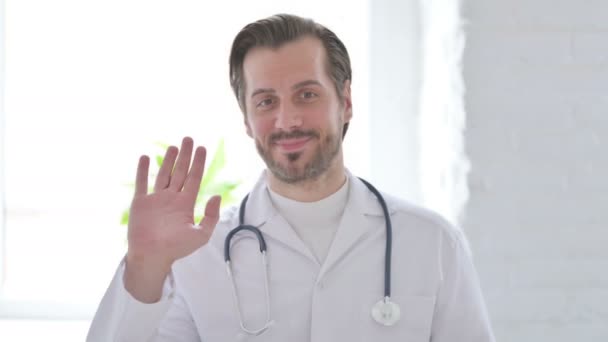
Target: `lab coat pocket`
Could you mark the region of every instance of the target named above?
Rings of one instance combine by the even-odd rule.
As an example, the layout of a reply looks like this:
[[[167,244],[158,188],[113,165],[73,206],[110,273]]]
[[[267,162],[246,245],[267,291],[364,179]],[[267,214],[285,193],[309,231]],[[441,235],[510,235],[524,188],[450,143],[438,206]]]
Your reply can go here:
[[[400,318],[393,326],[385,326],[375,321],[371,314],[372,308],[380,299],[376,297],[372,300],[368,300],[365,307],[361,310],[361,342],[377,341],[396,342],[430,342],[431,329],[435,303],[435,297],[431,296],[403,296],[390,298],[392,301],[399,305],[400,309]]]

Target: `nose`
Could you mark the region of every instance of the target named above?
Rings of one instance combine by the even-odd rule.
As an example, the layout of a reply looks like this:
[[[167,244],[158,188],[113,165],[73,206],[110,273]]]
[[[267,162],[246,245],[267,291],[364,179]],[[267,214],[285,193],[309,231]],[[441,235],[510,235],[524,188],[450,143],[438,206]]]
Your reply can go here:
[[[275,128],[287,131],[300,127],[302,124],[302,117],[299,111],[292,105],[286,102],[282,102],[276,115],[275,122]]]

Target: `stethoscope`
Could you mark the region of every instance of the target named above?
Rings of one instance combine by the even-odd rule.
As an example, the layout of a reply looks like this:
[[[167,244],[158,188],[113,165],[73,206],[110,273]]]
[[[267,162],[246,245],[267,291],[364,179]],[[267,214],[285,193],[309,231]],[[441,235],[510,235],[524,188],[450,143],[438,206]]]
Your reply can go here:
[[[257,227],[244,224],[245,210],[249,194],[242,200],[239,211],[239,226],[230,231],[225,240],[224,253],[227,270],[231,283],[233,297],[237,310],[241,329],[248,334],[253,335],[260,335],[274,324],[270,312],[270,304],[268,272],[268,264],[266,254],[266,242],[261,232]],[[230,255],[231,240],[233,236],[243,230],[247,230],[252,232],[257,237],[262,258],[263,270],[265,280],[266,310],[267,315],[265,324],[261,327],[257,329],[249,329],[245,325],[233,276]],[[400,319],[400,306],[390,300],[391,290],[390,286],[391,270],[392,228],[391,220],[385,200],[378,190],[369,183],[363,179],[359,178],[376,197],[382,208],[385,220],[386,232],[385,264],[384,283],[384,297],[373,306],[371,311],[371,315],[376,322],[385,326],[392,326]]]

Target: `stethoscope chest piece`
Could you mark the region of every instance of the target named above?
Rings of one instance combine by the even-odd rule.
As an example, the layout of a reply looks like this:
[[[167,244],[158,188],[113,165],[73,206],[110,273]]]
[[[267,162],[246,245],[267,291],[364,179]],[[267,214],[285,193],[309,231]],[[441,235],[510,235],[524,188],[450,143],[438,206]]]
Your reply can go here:
[[[399,305],[393,302],[388,298],[384,298],[378,302],[373,306],[371,314],[375,321],[382,325],[387,326],[391,326],[395,324],[400,318],[400,309]]]

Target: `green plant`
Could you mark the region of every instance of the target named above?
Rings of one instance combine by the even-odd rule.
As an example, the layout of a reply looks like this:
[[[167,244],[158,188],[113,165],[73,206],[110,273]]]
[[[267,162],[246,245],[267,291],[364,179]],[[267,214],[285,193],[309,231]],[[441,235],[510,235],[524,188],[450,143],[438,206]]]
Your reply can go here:
[[[222,180],[220,176],[221,169],[224,169],[226,161],[225,157],[224,140],[220,139],[216,150],[213,155],[211,162],[206,169],[200,186],[195,205],[195,222],[199,222],[202,218],[202,213],[204,210],[204,206],[210,197],[214,195],[220,195],[222,199],[222,207],[233,204],[237,200],[234,196],[233,192],[241,183],[241,181],[230,181]],[[121,225],[127,225],[129,218],[129,210],[128,208],[123,211],[121,219]],[[156,155],[155,158],[158,169],[162,164],[164,159],[164,155]],[[160,143],[157,144],[165,151],[169,145]],[[156,174],[152,174],[150,178],[155,178]],[[149,182],[149,184],[154,184],[154,182]],[[151,192],[152,188],[148,190]]]

